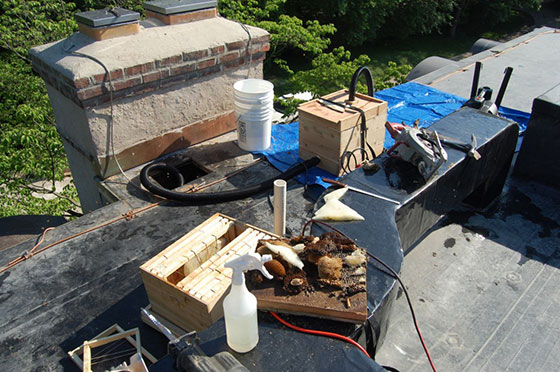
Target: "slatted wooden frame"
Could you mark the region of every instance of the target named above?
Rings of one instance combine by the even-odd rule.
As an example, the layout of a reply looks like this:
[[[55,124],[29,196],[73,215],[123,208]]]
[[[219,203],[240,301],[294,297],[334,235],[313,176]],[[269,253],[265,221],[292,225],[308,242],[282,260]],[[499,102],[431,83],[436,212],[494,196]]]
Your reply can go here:
[[[105,345],[125,338],[141,355],[152,363],[156,363],[157,359],[150,353],[141,346],[139,328],[134,328],[129,330],[125,330],[116,323],[97,335],[91,340],[84,341],[83,344],[73,350],[68,352],[68,354],[75,364],[84,372],[91,372],[91,349],[97,347]]]
[[[359,113],[352,111],[339,112],[324,106],[317,99],[303,104],[298,107],[299,117],[299,156],[304,159],[308,159],[314,156],[318,156],[322,159],[318,166],[335,175],[340,175],[344,172],[339,162],[346,151],[351,151],[360,147],[360,132],[361,118]],[[382,154],[385,135],[385,124],[387,116],[387,102],[362,94],[356,93],[356,100],[351,104],[365,111],[367,131],[367,141],[372,147],[377,155]],[[344,102],[348,97],[348,90],[341,90],[322,97],[337,102]],[[357,150],[355,154],[358,163],[362,161],[362,153]],[[355,165],[352,158],[350,168],[354,169]]]
[[[239,256],[255,250],[258,240],[277,238],[274,234],[222,214],[217,213],[172,244],[140,267],[141,274],[152,309],[163,317],[184,330],[199,331],[208,327],[223,316],[222,301],[231,283],[232,270],[224,268],[224,264],[235,256]]]

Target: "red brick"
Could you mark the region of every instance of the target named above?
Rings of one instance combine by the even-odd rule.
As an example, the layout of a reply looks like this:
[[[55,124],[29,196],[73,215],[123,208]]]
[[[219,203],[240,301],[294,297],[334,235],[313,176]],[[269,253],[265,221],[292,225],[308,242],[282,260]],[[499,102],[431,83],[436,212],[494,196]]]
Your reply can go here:
[[[131,76],[133,76],[146,73],[154,70],[154,62],[149,62],[147,63],[130,67],[126,68],[125,71],[126,75],[130,77]]]
[[[266,55],[264,53],[260,53],[258,56],[254,57],[253,56],[252,63],[261,62],[265,60]]]
[[[203,69],[216,65],[216,60],[215,58],[212,58],[208,59],[200,61],[197,62],[197,69],[199,70]]]
[[[91,108],[97,106],[99,102],[97,97],[95,98],[93,98],[82,101],[77,100],[77,102],[75,101],[78,105],[84,108]]]
[[[270,34],[268,34],[257,38],[253,38],[252,41],[254,43],[261,43],[265,42],[269,43],[270,39]]]
[[[268,44],[253,44],[250,50],[252,55],[259,53],[266,52],[270,50],[270,45]],[[246,51],[244,48],[241,52],[240,50],[240,55],[246,55]]]
[[[94,84],[99,84],[109,80],[108,79],[107,80],[106,73],[101,73],[103,74],[99,74],[92,76],[92,79]]]
[[[106,73],[102,73],[93,76],[92,79],[95,85],[96,84],[100,84],[104,82],[108,82],[109,80],[106,75],[108,75]],[[124,78],[123,77],[123,73],[122,69],[118,69],[110,72],[110,76],[112,81],[115,80]]]
[[[203,58],[208,56],[208,50],[206,49],[204,50],[200,50],[187,53],[183,53],[183,61],[187,62],[190,61],[195,61]]]
[[[143,81],[144,83],[148,83],[159,80],[161,78],[161,74],[160,71],[152,71],[154,72],[147,73],[143,75]]]
[[[168,57],[161,60],[156,61],[156,65],[158,68],[178,64],[182,62],[182,55],[175,55],[177,56]]]
[[[240,53],[237,51],[233,52],[231,52],[226,54],[221,57],[220,58],[220,63],[223,63],[235,60],[235,59],[239,58]]]
[[[159,69],[160,75],[160,79],[164,79],[170,76],[170,72],[169,68]]]
[[[119,91],[124,89],[131,88],[142,83],[142,78],[140,77],[135,77],[130,79],[115,81],[117,82],[113,82],[113,86],[115,91]]]
[[[75,88],[82,89],[87,87],[90,85],[90,81],[88,77],[84,77],[86,78],[81,78],[73,80],[73,85]]]
[[[85,106],[90,104],[90,101],[95,101],[95,104],[102,104],[109,103],[111,99],[110,95],[108,94],[104,94],[94,99],[83,101],[83,105]],[[113,99],[114,101],[114,96]]]
[[[57,89],[59,84],[58,79],[52,74],[47,72],[43,75],[41,75],[41,76],[45,82],[47,84]]]
[[[186,77],[183,75],[177,75],[179,76],[175,76],[162,80],[160,83],[160,87],[163,88],[182,82],[186,80]]]
[[[189,63],[173,67],[170,68],[170,76],[174,76],[184,74],[195,70],[196,63],[194,62],[189,62]]]
[[[241,41],[232,42],[230,43],[226,43],[226,44],[228,51],[236,50],[238,49],[245,48],[248,42],[248,40],[243,40]]]
[[[265,59],[266,53],[262,52],[261,53],[257,53],[253,54],[251,59],[253,63],[254,62],[257,61],[261,61]]]
[[[117,69],[119,70],[114,70],[110,72],[111,79],[114,80],[121,79],[124,77],[124,73],[122,69]]]
[[[270,49],[270,43],[264,43],[260,45],[260,50],[258,51],[263,52],[268,52]]]
[[[100,96],[103,92],[102,87],[101,85],[97,85],[92,87],[80,90],[77,93],[77,97],[82,101],[95,97]]]
[[[130,94],[131,89],[123,89],[125,90],[117,91],[113,91],[112,96],[113,103],[114,102],[118,100],[121,99]],[[97,104],[101,104],[108,103],[111,101],[111,95],[108,91],[104,91],[104,94],[101,95],[97,97]],[[84,104],[85,106],[85,104],[86,100]]]
[[[211,49],[211,53],[212,55],[216,55],[221,54],[225,52],[225,46],[223,45],[219,45],[221,46],[214,47]]]
[[[201,76],[205,76],[220,72],[222,66],[220,65],[213,65],[213,66],[203,69],[197,71],[200,77]]]
[[[230,61],[224,62],[223,64],[225,68],[233,68],[238,67],[244,64],[245,63],[245,59],[244,57],[240,57],[240,58]]]
[[[63,95],[69,98],[71,98],[76,95],[76,94],[77,89],[72,86],[63,82],[60,82],[58,89]]]
[[[148,84],[144,84],[133,87],[131,91],[134,94],[141,94],[151,92],[156,90],[159,88],[159,84],[158,80]]]
[[[71,86],[74,86],[74,81],[73,77],[70,77],[64,74],[61,74],[56,77],[62,81],[62,82],[67,84]]]

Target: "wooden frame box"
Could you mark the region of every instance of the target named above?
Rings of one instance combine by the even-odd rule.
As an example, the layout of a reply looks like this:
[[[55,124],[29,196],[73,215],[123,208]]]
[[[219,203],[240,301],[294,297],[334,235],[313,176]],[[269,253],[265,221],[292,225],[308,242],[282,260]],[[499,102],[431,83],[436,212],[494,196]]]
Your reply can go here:
[[[141,274],[149,300],[154,311],[183,329],[199,331],[208,327],[223,316],[222,301],[231,283],[232,270],[224,267],[224,263],[235,257],[255,250],[258,240],[277,238],[274,234],[250,225],[245,224],[230,217],[217,213],[144,264],[140,268]]]
[[[345,153],[361,147],[360,136],[361,114],[349,109],[342,113],[322,105],[317,99],[303,104],[298,107],[299,115],[299,156],[303,159],[308,159],[314,156],[318,156],[322,159],[318,166],[337,176],[342,174],[343,170],[340,164],[341,160]],[[387,116],[387,102],[365,95],[356,93],[356,98],[352,105],[365,111],[367,131],[367,141],[378,155],[382,153],[385,136],[385,124]],[[332,101],[344,103],[348,96],[348,90],[341,90],[322,97]],[[359,164],[363,159],[361,151],[356,151],[355,156]],[[350,162],[350,170],[355,168],[354,157]],[[368,153],[371,157],[370,150],[366,149]]]

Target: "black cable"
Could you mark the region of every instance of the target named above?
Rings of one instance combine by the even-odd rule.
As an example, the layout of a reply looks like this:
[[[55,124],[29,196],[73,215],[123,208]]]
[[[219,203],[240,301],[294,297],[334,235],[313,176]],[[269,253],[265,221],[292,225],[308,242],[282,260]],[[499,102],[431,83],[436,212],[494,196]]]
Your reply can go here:
[[[393,367],[387,366],[381,366],[385,369],[390,372],[400,372],[399,370]]]
[[[366,66],[362,66],[356,70],[352,77],[349,89],[349,102],[354,101],[357,87],[358,80],[362,73],[365,73],[366,83],[368,91],[369,96],[373,97],[374,93],[373,78],[370,70]]]
[[[333,101],[325,98],[321,98],[327,102],[348,109],[356,111],[360,114],[360,145],[362,146],[353,150],[344,152],[340,160],[340,166],[344,174],[351,173],[351,166],[350,161],[353,156],[356,165],[357,167],[358,162],[354,152],[357,151],[362,151],[362,164],[370,161],[378,157],[373,148],[369,143],[367,139],[367,120],[365,115],[365,111],[358,107],[349,104]],[[368,89],[368,94],[373,96],[373,90]],[[366,148],[371,152],[372,159],[370,158]]]
[[[143,186],[152,193],[166,198],[171,200],[194,204],[211,204],[225,202],[242,199],[259,193],[269,189],[273,186],[273,182],[277,179],[289,180],[307,168],[317,165],[320,161],[319,157],[314,157],[298,164],[278,176],[269,179],[258,184],[252,185],[242,189],[225,191],[210,193],[187,193],[179,192],[167,189],[158,184],[154,183],[150,178],[152,171],[160,169],[168,169],[168,165],[164,163],[155,163],[145,166],[141,171],[140,176],[140,180]]]
[[[394,277],[399,283],[404,293],[409,306],[410,311],[413,319],[413,322],[420,340],[422,346],[425,352],[429,362],[434,372],[437,371],[436,370],[429,352],[425,343],[418,325],[416,315],[411,301],[407,290],[405,286],[397,272],[384,262],[372,254],[366,251],[366,254],[389,271],[389,273],[384,270],[380,270],[381,271]],[[342,236],[347,238],[351,240],[348,236],[336,228],[328,223],[321,221],[310,219],[312,220],[307,221],[302,230],[302,236],[304,236],[306,228],[310,224],[316,223],[327,227],[336,232]],[[374,265],[375,268],[379,270],[378,267]]]

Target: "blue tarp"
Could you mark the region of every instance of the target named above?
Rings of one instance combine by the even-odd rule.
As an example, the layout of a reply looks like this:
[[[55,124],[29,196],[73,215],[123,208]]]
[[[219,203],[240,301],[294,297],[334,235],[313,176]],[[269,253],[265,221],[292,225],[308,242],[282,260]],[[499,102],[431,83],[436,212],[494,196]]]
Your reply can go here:
[[[449,114],[459,109],[466,100],[461,97],[443,92],[430,87],[415,83],[406,83],[399,86],[376,92],[375,97],[388,102],[388,110],[387,121],[400,123],[404,121],[408,125],[412,125],[416,119],[420,120],[420,127],[427,127]],[[271,146],[266,150],[258,153],[264,154],[271,164],[281,171],[285,171],[291,166],[302,161],[298,156],[299,136],[299,129],[298,122],[288,124],[274,125],[272,129],[272,135]],[[331,174],[315,167],[295,178],[300,182],[310,184],[319,184],[327,188],[328,184],[322,182],[320,177],[336,178]],[[500,107],[500,114],[518,123],[522,132],[526,129],[530,114],[521,111]],[[393,144],[393,140],[387,132],[384,146],[388,148]]]

